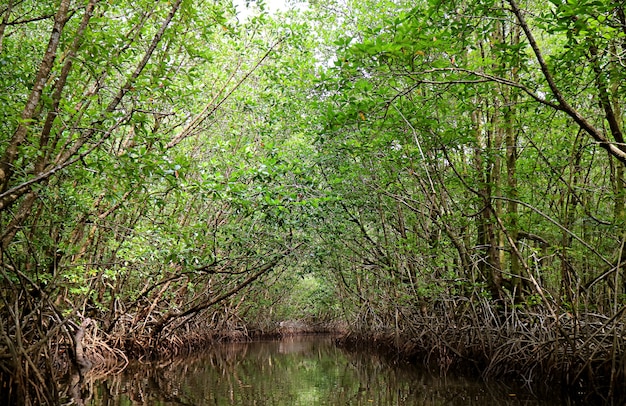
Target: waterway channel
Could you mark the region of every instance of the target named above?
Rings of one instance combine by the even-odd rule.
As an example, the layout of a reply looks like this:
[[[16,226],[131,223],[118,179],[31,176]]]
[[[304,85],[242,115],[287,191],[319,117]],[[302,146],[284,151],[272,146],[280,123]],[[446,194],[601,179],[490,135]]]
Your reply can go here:
[[[558,398],[542,399],[528,390],[499,382],[484,383],[475,378],[455,376],[450,373],[445,376],[423,367],[396,363],[372,351],[346,351],[335,346],[331,337],[301,336],[275,341],[219,344],[209,348],[202,354],[180,360],[157,363],[133,363],[121,374],[99,378],[86,379],[81,392],[82,399],[73,399],[72,403],[99,406],[152,405],[384,405],[418,405],[422,406],[447,405],[540,405],[551,406],[571,403]]]

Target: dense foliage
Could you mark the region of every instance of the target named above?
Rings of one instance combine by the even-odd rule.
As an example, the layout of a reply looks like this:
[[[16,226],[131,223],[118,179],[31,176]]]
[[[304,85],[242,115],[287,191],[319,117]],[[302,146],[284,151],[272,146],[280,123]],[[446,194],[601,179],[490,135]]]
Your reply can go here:
[[[65,353],[79,368],[84,360],[79,338],[86,332],[96,339],[86,355],[111,351],[116,357],[172,355],[207,338],[239,338],[273,330],[283,320],[341,324],[365,337],[386,338],[410,348],[434,346],[443,356],[469,358],[483,370],[487,359],[496,360],[495,347],[512,349],[499,360],[512,360],[518,352],[533,354],[521,341],[546,354],[543,369],[572,368],[563,379],[573,386],[595,373],[603,396],[614,396],[624,375],[626,353],[622,339],[626,284],[623,277],[626,209],[624,121],[622,113],[626,19],[623,5],[607,1],[492,1],[314,1],[271,16],[263,2],[252,4],[245,18],[230,2],[198,1],[9,1],[0,6],[0,210],[0,365],[4,392],[27,403],[56,399],[54,372]],[[465,332],[481,326],[504,332],[492,344],[472,348]],[[433,332],[431,341],[415,334],[425,325]],[[519,370],[530,380],[535,367],[524,363]]]

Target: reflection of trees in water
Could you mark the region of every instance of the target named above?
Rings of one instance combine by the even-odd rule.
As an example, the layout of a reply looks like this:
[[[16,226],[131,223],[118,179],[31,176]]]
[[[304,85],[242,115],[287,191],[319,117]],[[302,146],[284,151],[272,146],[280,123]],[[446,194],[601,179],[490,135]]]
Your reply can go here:
[[[183,405],[187,404],[192,405],[197,403],[185,393],[185,382],[181,377],[192,376],[200,371],[199,362],[193,359],[186,359],[157,363],[133,363],[122,373],[101,378],[94,378],[88,383],[93,385],[94,389],[91,395],[91,405],[119,405],[122,398],[130,400],[132,404],[150,404],[158,400]]]
[[[334,346],[330,340],[291,337],[285,341],[225,344],[210,348],[194,357],[159,363],[136,363],[129,366],[125,372],[101,381],[92,381],[91,405],[120,405],[129,400],[131,404],[156,404],[160,401],[175,404],[237,404],[278,405],[319,404],[365,405],[380,404],[421,405],[458,404],[483,405],[520,404],[521,396],[509,397],[510,390],[504,387],[486,387],[470,380],[452,377],[442,378],[425,370],[391,362],[388,357],[369,351],[346,352]]]
[[[339,404],[391,404],[414,405],[515,405],[523,404],[546,405],[562,404],[560,399],[554,399],[558,394],[549,392],[548,387],[543,395],[543,401],[521,384],[511,381],[502,381],[485,383],[469,375],[456,374],[451,371],[441,375],[435,367],[430,369],[426,367],[419,368],[406,362],[399,362],[386,354],[361,349],[344,353],[348,362],[344,366],[352,370],[343,377],[355,379],[359,387],[348,396],[334,399]],[[349,387],[350,382],[345,383],[344,387]]]

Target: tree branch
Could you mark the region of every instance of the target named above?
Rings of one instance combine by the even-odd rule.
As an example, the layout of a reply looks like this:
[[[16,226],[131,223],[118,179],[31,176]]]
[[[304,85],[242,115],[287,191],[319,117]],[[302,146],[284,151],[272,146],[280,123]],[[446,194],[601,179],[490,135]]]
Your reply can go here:
[[[513,12],[526,36],[532,49],[536,59],[540,66],[541,71],[558,103],[558,110],[564,111],[602,147],[624,164],[626,164],[626,152],[617,145],[606,138],[601,131],[596,128],[574,108],[568,103],[557,85],[555,80],[550,71],[548,66],[529,26],[523,14],[518,5],[516,0],[508,0]]]
[[[251,275],[242,282],[228,291],[214,298],[198,304],[182,312],[169,312],[162,317],[160,321],[156,323],[152,335],[154,337],[156,337],[162,332],[165,327],[177,319],[192,317],[204,310],[234,295],[266,273],[272,270],[282,259],[302,245],[301,243],[278,254],[274,259],[258,268],[256,272]],[[182,322],[179,326],[183,324]]]
[[[45,53],[40,64],[38,72],[28,99],[21,114],[19,123],[0,161],[0,192],[5,191],[9,183],[13,173],[13,164],[18,156],[19,147],[25,140],[30,124],[41,98],[46,83],[52,69],[63,29],[67,21],[67,17],[70,1],[68,0],[62,0],[58,9]]]

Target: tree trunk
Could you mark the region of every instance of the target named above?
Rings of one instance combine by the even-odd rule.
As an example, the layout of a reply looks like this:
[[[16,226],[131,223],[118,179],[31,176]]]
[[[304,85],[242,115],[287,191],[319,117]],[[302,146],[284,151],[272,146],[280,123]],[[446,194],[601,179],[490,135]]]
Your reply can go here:
[[[491,151],[491,134],[487,131],[484,135],[479,112],[474,112],[472,116],[474,121],[477,143],[474,153],[474,162],[479,184],[478,190],[479,196],[480,214],[476,216],[477,240],[477,249],[479,253],[478,268],[487,285],[494,299],[503,299],[501,265],[498,250],[498,240],[495,225],[495,214],[492,202],[492,172],[493,166],[489,161],[484,159],[483,151]]]

